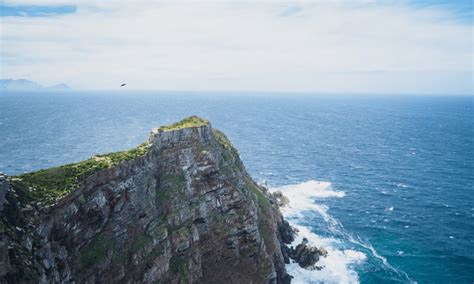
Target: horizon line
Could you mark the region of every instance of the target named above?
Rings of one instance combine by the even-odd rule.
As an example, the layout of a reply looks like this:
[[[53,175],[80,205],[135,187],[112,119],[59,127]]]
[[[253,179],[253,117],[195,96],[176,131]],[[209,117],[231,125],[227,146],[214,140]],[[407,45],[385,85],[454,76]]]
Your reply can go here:
[[[330,91],[301,91],[263,90],[252,90],[248,89],[236,90],[191,90],[185,89],[181,90],[175,89],[122,89],[118,88],[104,89],[85,89],[81,88],[75,89],[76,88],[64,89],[46,89],[32,89],[30,90],[26,89],[8,90],[6,89],[0,90],[0,93],[7,92],[52,92],[56,93],[79,92],[112,92],[116,93],[143,92],[153,92],[162,93],[166,92],[179,93],[199,93],[201,94],[206,93],[219,94],[217,93],[226,94],[232,94],[253,95],[253,94],[266,95],[272,94],[279,95],[291,94],[296,95],[347,95],[388,96],[474,96],[474,92],[468,93],[434,93],[412,92],[375,92],[371,91],[365,92],[352,92]]]

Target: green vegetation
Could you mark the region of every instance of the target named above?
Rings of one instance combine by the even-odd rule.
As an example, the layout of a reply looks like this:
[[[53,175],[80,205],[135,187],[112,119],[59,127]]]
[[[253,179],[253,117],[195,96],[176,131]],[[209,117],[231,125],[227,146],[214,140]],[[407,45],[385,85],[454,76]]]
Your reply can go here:
[[[269,199],[254,182],[250,179],[246,179],[245,182],[246,187],[251,193],[256,195],[258,204],[260,209],[258,213],[259,214],[258,229],[262,237],[266,247],[267,253],[272,254],[275,249],[273,239],[274,232],[274,228],[272,228],[271,222],[273,213],[272,212],[273,209]]]
[[[133,240],[133,241],[131,245],[131,250],[134,251],[134,252],[143,250],[147,244],[151,243],[153,240],[151,237],[145,234],[142,234]]]
[[[276,250],[273,240],[274,232],[270,224],[265,219],[264,221],[260,220],[259,219],[258,225],[258,229],[261,236],[262,237],[265,244],[267,253],[272,254],[272,252]],[[267,218],[271,218],[265,215],[264,213],[262,217]]]
[[[142,233],[137,236],[133,238],[130,244],[123,244],[119,246],[115,246],[115,253],[113,256],[113,261],[121,264],[125,265],[131,260],[133,255],[136,254],[142,257],[142,260],[145,261],[145,257],[151,253],[149,252],[144,252],[146,247],[153,243],[153,237],[146,233]]]
[[[264,209],[270,209],[271,207],[270,201],[269,201],[268,197],[264,195],[260,189],[251,181],[247,180],[246,183],[247,188],[251,190],[257,197],[257,201],[258,201],[260,207]]]
[[[169,265],[170,269],[170,271],[174,274],[180,274],[182,278],[186,279],[187,277],[187,269],[186,264],[183,258],[177,255],[175,255],[171,257]]]
[[[93,266],[101,261],[106,257],[108,252],[113,248],[114,244],[113,240],[100,235],[89,244],[80,250],[80,261],[84,268],[88,268]]]
[[[222,150],[221,152],[222,154],[223,162],[229,165],[222,165],[224,173],[229,174],[230,169],[226,167],[231,165],[231,168],[235,168],[242,171],[244,168],[242,161],[240,159],[239,154],[237,150],[223,132],[213,128],[213,133],[215,138]]]
[[[217,129],[213,129],[213,132],[214,136],[219,144],[225,149],[227,150],[231,150],[232,152],[237,151],[230,141],[226,136],[224,133]]]
[[[150,223],[146,231],[149,236],[153,237],[157,237],[161,232],[165,230],[167,231],[166,228],[167,221],[164,214],[160,214],[159,216],[152,221]]]
[[[186,179],[183,172],[178,172],[180,173],[174,174],[163,175],[161,179],[163,183],[168,185],[169,187],[174,188],[181,187],[185,185],[186,181]]]
[[[185,223],[178,226],[170,228],[170,233],[173,235],[183,236],[186,237],[190,235],[191,233],[192,228],[192,224],[190,223]]]
[[[207,120],[200,118],[196,116],[191,116],[180,121],[169,125],[160,127],[159,130],[164,131],[172,131],[187,128],[205,126],[209,124]]]
[[[178,172],[180,173],[163,175],[161,178],[161,186],[157,187],[155,191],[156,193],[156,197],[158,201],[165,202],[169,201],[171,198],[170,192],[172,191],[177,192],[181,192],[181,190],[185,187],[186,179],[183,172]]]
[[[213,223],[213,225],[216,231],[214,232],[219,233],[221,233],[226,236],[227,236],[231,233],[230,226],[226,223],[226,219],[224,215],[222,214],[212,214],[214,215],[210,216],[210,223]]]
[[[169,201],[171,198],[169,192],[161,188],[157,188],[155,191],[157,200],[163,202]]]
[[[149,146],[148,141],[128,151],[123,151],[100,155],[95,156],[87,160],[80,162],[24,174],[15,177],[11,180],[15,187],[27,195],[29,199],[40,201],[46,204],[50,204],[63,197],[75,189],[79,187],[80,181],[101,170],[116,166],[122,162],[130,160],[144,155],[148,150]],[[32,189],[30,192],[30,186]]]

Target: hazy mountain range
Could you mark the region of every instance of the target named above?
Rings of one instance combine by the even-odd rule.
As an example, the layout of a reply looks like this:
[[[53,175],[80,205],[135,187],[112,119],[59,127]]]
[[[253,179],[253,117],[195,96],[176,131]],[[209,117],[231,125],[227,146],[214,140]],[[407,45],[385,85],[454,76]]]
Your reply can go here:
[[[0,90],[40,90],[44,89],[53,90],[63,90],[70,89],[70,88],[67,84],[61,83],[56,85],[48,86],[43,86],[33,81],[24,79],[0,79]]]

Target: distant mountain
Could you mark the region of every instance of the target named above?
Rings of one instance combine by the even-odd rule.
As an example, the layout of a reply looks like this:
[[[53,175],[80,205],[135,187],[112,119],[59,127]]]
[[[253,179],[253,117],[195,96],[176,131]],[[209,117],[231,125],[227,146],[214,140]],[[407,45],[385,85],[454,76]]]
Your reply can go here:
[[[66,90],[71,88],[67,85],[63,83],[62,83],[60,84],[59,84],[47,87],[47,89],[62,90]]]
[[[23,79],[0,79],[0,90],[39,90],[46,89],[57,90],[61,90],[70,89],[70,87],[65,84],[64,83],[55,85],[48,87],[44,87],[41,85],[35,82],[29,80]]]

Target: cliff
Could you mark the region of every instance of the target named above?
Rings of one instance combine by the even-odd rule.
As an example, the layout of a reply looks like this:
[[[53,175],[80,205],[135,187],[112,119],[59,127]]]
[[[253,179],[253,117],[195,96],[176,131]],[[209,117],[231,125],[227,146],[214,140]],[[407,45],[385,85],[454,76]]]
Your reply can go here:
[[[287,283],[291,280],[285,269],[284,260],[288,261],[288,248],[283,244],[293,241],[292,231],[279,212],[277,199],[252,180],[239,157],[238,152],[223,133],[213,128],[208,121],[195,117],[191,117],[178,123],[153,130],[147,142],[134,149],[127,151],[95,156],[82,162],[12,177],[0,175],[0,281],[12,283],[36,282],[75,282],[79,283],[110,282],[203,283]]]

